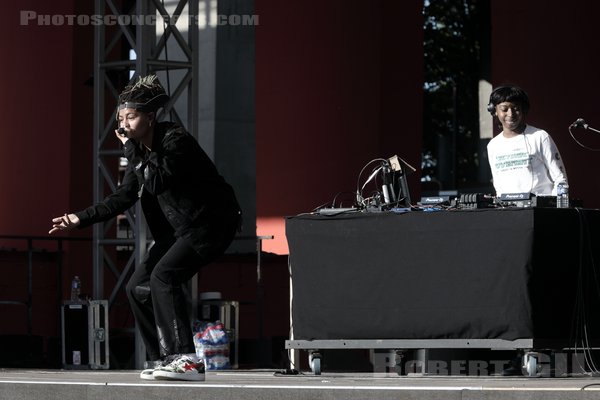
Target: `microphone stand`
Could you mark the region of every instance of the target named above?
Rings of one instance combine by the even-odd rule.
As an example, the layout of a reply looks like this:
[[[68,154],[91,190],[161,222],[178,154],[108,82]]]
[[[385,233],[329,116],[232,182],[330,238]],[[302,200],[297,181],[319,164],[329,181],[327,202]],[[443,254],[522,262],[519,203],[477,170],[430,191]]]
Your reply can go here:
[[[585,130],[589,130],[594,132],[600,134],[600,130],[598,130],[586,124],[584,127]]]
[[[572,131],[573,128],[580,127],[587,131],[587,130],[600,134],[600,130],[595,129],[585,122],[585,120],[581,118],[578,118],[574,123],[569,126],[568,130],[570,134],[572,139],[580,146],[586,149],[586,150],[595,151],[600,151],[600,148],[591,148],[585,145],[575,138],[575,137]]]

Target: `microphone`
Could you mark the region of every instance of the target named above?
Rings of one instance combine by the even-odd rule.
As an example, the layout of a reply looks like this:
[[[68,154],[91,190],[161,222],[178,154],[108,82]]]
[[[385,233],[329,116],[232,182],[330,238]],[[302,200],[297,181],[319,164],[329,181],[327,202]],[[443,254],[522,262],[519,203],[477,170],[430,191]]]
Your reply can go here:
[[[382,171],[383,183],[382,188],[384,196],[384,200],[387,205],[395,201],[395,195],[391,181],[390,183],[389,175],[391,171],[389,164],[385,161],[382,167]]]
[[[577,119],[577,120],[570,125],[570,128],[578,127],[582,127],[587,130],[589,126],[584,119],[580,118]]]
[[[125,128],[121,128],[123,127],[119,128],[118,127],[117,131],[119,135],[124,137],[126,136],[126,132]]]

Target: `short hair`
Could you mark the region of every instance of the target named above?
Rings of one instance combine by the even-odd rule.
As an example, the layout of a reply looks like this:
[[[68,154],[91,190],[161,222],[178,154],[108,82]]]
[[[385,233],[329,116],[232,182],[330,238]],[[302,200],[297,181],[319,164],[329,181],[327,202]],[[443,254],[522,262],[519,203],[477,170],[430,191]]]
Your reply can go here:
[[[530,107],[529,98],[527,94],[524,90],[517,86],[508,85],[498,87],[491,92],[489,103],[488,110],[493,114],[496,105],[505,102],[511,102],[519,105],[523,113],[527,114]]]

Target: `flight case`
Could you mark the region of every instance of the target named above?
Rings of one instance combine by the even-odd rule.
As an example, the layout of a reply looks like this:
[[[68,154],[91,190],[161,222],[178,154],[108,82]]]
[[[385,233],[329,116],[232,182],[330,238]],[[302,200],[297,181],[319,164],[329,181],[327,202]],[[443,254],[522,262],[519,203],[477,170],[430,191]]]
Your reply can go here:
[[[61,308],[62,334],[62,364],[64,369],[109,369],[108,302],[105,300],[91,300],[78,302],[64,301]]]

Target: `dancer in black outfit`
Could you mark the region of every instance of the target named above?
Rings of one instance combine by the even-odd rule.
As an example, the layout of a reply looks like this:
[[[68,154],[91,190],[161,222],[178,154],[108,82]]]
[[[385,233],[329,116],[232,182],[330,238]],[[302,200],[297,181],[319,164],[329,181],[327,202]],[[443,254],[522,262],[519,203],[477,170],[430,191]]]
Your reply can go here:
[[[53,219],[51,233],[78,227],[82,228],[115,217],[140,201],[149,228],[155,242],[127,284],[127,294],[146,347],[148,358],[157,368],[142,371],[141,378],[149,379],[204,380],[204,365],[196,359],[190,322],[187,310],[187,300],[182,288],[200,268],[223,254],[232,241],[241,221],[241,212],[233,190],[218,172],[215,166],[193,137],[181,127],[169,122],[156,122],[156,111],[170,100],[154,74],[140,79],[133,85],[127,86],[120,96],[117,114],[119,129],[115,131],[116,137],[122,142],[128,165],[121,185],[102,202],[79,212],[69,213]]]

